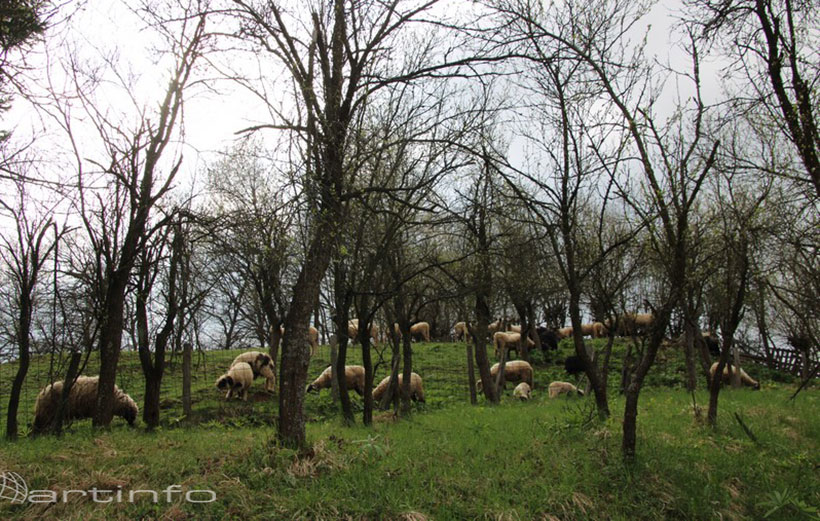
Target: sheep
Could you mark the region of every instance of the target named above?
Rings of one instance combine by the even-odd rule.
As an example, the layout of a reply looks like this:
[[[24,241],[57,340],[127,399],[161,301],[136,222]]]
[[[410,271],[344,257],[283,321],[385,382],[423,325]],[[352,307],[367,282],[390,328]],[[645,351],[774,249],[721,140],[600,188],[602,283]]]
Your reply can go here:
[[[569,327],[559,328],[561,329],[556,330],[557,336],[558,334],[559,339],[562,339],[570,337],[573,335],[573,329],[570,325]]]
[[[546,351],[551,350],[557,350],[558,348],[559,337],[555,331],[539,325],[536,329],[537,334],[539,338],[541,350],[546,354]]]
[[[420,337],[426,342],[430,342],[430,327],[428,322],[419,322],[410,327],[410,333],[412,338]]]
[[[576,393],[580,396],[584,396],[584,392],[572,384],[567,382],[557,381],[550,383],[549,388],[549,398],[555,398],[562,394],[567,394]]]
[[[319,337],[319,333],[317,329],[313,326],[309,326],[308,333],[308,339],[310,346],[310,354],[311,358],[315,356],[318,350],[319,342],[318,344]],[[285,330],[283,327],[280,327],[280,338],[284,336]]]
[[[425,399],[422,381],[421,377],[417,373],[413,372],[411,374],[411,380],[410,397],[412,400],[424,403]],[[372,395],[375,402],[378,402],[387,390],[390,381],[390,377],[389,375],[383,379],[373,391]],[[398,384],[400,388],[403,380],[402,374],[398,374]]]
[[[533,368],[528,362],[521,360],[510,361],[505,363],[504,381],[501,388],[505,388],[507,381],[512,382],[525,382],[533,389]],[[496,363],[490,368],[491,378],[495,379],[500,369],[500,364]],[[477,386],[479,392],[484,388],[480,380]]]
[[[239,362],[231,365],[227,373],[219,377],[216,382],[216,387],[223,391],[228,390],[224,399],[229,400],[232,396],[236,396],[247,402],[248,395],[248,391],[254,379],[254,372],[251,365],[246,362]]]
[[[345,366],[345,377],[346,387],[353,390],[363,397],[365,381],[365,371],[364,366],[354,365],[352,366]],[[330,388],[332,385],[331,377],[332,369],[329,365],[306,389],[306,394],[315,391],[319,392],[322,389]]]
[[[508,331],[518,333],[520,334],[521,332],[521,325],[510,325],[508,329]]]
[[[238,355],[232,362],[230,367],[242,362],[250,364],[253,374],[253,380],[260,376],[265,377],[265,390],[271,392],[275,392],[275,372],[273,360],[268,354],[257,351],[250,351]]]
[[[355,341],[358,337],[359,323],[359,319],[350,319],[348,325],[348,338]],[[373,345],[379,346],[378,345],[379,327],[375,324],[371,324],[370,332],[370,336],[372,340]]]
[[[654,315],[650,313],[626,313],[619,318],[619,334],[622,336],[641,335],[646,333],[652,325],[654,321]]]
[[[64,414],[64,419],[69,420],[93,417],[96,409],[99,376],[79,376],[70,390]],[[41,390],[37,396],[35,404],[33,432],[41,432],[50,427],[53,422],[63,391],[64,381],[57,381]],[[115,385],[114,390],[114,414],[121,417],[127,421],[129,425],[133,426],[138,415],[139,408],[133,399]]]
[[[586,367],[584,362],[579,356],[575,355],[571,355],[565,359],[564,367],[566,372],[571,375],[576,375],[580,373],[584,372]]]
[[[743,384],[751,387],[755,390],[760,390],[760,384],[752,378],[741,368],[732,367],[732,373],[739,369],[741,382]],[[722,376],[722,382],[727,383],[731,381],[729,366],[724,366]],[[719,362],[714,362],[710,368],[710,379],[714,378],[716,372],[719,364]]]
[[[496,357],[500,357],[501,349],[513,349],[517,351],[520,344],[521,334],[512,332],[496,332],[493,336],[494,352]],[[536,344],[529,338],[527,338],[527,342],[528,348],[533,348]]]
[[[492,336],[495,332],[499,331],[501,327],[501,324],[499,320],[496,320],[488,325],[488,334]]]
[[[513,394],[514,397],[519,399],[523,401],[529,400],[531,397],[531,387],[525,382],[520,382],[515,388]]]
[[[590,336],[594,338],[599,338],[605,336],[606,329],[603,323],[599,322],[592,322],[594,323],[582,324],[582,336]]]
[[[462,339],[466,342],[471,342],[471,337],[466,322],[457,322],[454,327],[454,336],[457,341]]]

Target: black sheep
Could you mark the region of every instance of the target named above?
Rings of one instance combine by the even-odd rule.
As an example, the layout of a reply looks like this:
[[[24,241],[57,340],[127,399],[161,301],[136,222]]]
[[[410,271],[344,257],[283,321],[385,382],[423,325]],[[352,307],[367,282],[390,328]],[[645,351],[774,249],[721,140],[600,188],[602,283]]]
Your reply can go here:
[[[536,331],[540,341],[540,346],[545,355],[548,350],[558,350],[558,337],[554,330],[541,326],[537,326]]]
[[[583,372],[585,372],[585,365],[583,361],[578,355],[572,355],[567,357],[564,363],[565,371],[569,374],[574,376]]]

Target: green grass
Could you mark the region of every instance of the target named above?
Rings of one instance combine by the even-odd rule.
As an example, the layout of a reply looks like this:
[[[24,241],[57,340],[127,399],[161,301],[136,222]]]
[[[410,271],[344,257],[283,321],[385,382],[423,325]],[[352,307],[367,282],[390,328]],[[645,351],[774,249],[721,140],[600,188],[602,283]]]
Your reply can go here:
[[[277,402],[255,385],[257,401],[225,403],[212,383],[236,352],[208,353],[207,368],[195,382],[195,417],[190,424],[182,424],[177,369],[168,372],[163,427],[154,433],[128,428],[119,420],[109,432],[92,432],[88,421],[75,422],[63,438],[41,437],[0,444],[0,469],[19,472],[33,489],[163,489],[170,484],[215,491],[218,501],[195,506],[181,500],[100,505],[81,498],[44,508],[40,505],[12,505],[0,499],[0,518],[23,519],[445,519],[764,519],[819,519],[810,509],[820,505],[820,416],[817,389],[810,389],[788,402],[795,385],[764,378],[762,391],[727,390],[721,393],[719,427],[713,431],[694,419],[691,397],[680,389],[683,370],[679,355],[671,350],[663,351],[640,400],[638,461],[628,466],[620,461],[620,425],[623,403],[617,392],[620,345],[612,369],[612,417],[604,423],[596,420],[588,398],[548,400],[544,391],[549,381],[567,378],[559,364],[543,362],[536,353],[536,389],[531,403],[514,402],[509,388],[501,406],[468,405],[463,345],[434,343],[414,345],[415,370],[423,376],[428,403],[417,405],[411,418],[396,421],[390,413],[377,413],[374,427],[344,427],[327,391],[307,397],[308,434],[313,450],[301,455],[275,444],[272,424]],[[311,364],[311,377],[328,365],[326,347]],[[752,441],[733,418],[737,411],[759,441]],[[123,353],[123,367],[134,364],[139,365],[132,353]],[[698,391],[695,398],[702,407],[707,403],[707,391]],[[135,382],[128,390],[138,401],[142,394]],[[2,366],[0,383],[6,386],[9,367]],[[766,375],[760,368],[745,367],[755,377]],[[361,351],[353,349],[350,362],[357,362]],[[570,351],[564,343],[556,362]],[[376,379],[386,375],[386,366],[380,366]],[[358,412],[362,401],[353,397]]]

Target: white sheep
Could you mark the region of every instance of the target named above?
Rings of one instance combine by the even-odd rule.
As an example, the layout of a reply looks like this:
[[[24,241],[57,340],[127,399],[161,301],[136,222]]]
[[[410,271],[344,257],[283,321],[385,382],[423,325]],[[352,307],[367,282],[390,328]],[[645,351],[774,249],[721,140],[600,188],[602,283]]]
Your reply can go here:
[[[355,341],[358,337],[359,323],[359,319],[350,319],[348,325],[348,338]],[[379,329],[376,324],[371,324],[370,335],[373,345],[378,345]]]
[[[454,327],[455,340],[463,340],[468,343],[471,339],[471,337],[466,322],[457,322]]]
[[[756,390],[760,390],[760,384],[746,373],[743,369],[732,366],[732,374],[739,369],[740,379],[742,384],[749,386]],[[728,365],[725,365],[723,369],[722,380],[723,383],[729,383],[731,379]],[[710,378],[714,378],[719,362],[714,362],[710,368]]]
[[[421,376],[412,371],[411,375],[410,390],[411,394],[410,398],[415,401],[425,403],[425,398]],[[372,392],[374,401],[378,402],[387,390],[388,386],[389,386],[390,376],[386,376]],[[398,376],[398,384],[400,388],[403,380],[401,372]]]
[[[521,334],[513,332],[496,332],[493,336],[494,352],[495,356],[499,357],[502,349],[513,349],[517,351],[520,345]],[[529,338],[527,338],[527,344],[530,349],[535,348],[535,343]]]
[[[515,388],[513,394],[514,397],[524,401],[531,399],[531,393],[532,391],[530,386],[525,382],[520,382]]]
[[[275,392],[275,371],[273,361],[268,354],[257,351],[250,351],[241,354],[236,357],[231,364],[231,367],[242,362],[250,364],[253,374],[253,380],[260,376],[265,377],[265,389],[270,392]]]
[[[226,374],[219,377],[216,382],[216,387],[223,391],[228,390],[225,397],[227,401],[234,395],[247,402],[248,392],[254,378],[254,373],[251,365],[245,362],[240,362],[232,365]]]
[[[580,396],[584,396],[584,392],[571,383],[559,381],[555,381],[549,384],[549,398],[555,398],[562,394],[576,393]]]
[[[410,327],[411,338],[421,337],[424,342],[430,342],[430,327],[428,322],[419,322]]]
[[[365,371],[363,366],[356,365],[354,366],[345,366],[345,376],[346,388],[355,390],[361,397],[364,393]],[[329,365],[306,389],[306,394],[314,391],[318,391],[332,387],[332,369]]]
[[[96,409],[99,376],[79,376],[70,390],[64,415],[65,420],[69,420],[93,417]],[[52,424],[56,413],[58,404],[62,397],[64,382],[58,381],[42,389],[36,398],[33,431],[42,432]],[[123,418],[131,425],[133,425],[140,410],[134,400],[115,385],[114,390],[114,414]]]
[[[534,386],[533,381],[533,368],[528,362],[521,360],[514,360],[505,363],[504,382],[501,383],[503,389],[508,381],[513,383],[520,382],[526,382],[532,390]],[[491,368],[490,373],[493,380],[497,378],[500,368],[500,364],[496,363]],[[479,392],[484,388],[480,380],[477,386]]]

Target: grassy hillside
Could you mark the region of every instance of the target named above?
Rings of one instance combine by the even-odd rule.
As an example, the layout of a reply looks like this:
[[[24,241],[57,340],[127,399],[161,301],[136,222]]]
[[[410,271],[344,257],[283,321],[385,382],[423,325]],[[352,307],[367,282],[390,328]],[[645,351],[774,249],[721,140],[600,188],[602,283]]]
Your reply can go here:
[[[623,404],[617,394],[618,356],[613,371],[613,417],[603,424],[595,419],[590,398],[549,400],[543,393],[549,381],[567,378],[558,362],[570,351],[566,344],[550,363],[537,356],[534,401],[520,404],[507,395],[500,407],[467,405],[464,345],[432,343],[415,346],[416,369],[424,378],[428,403],[417,406],[411,419],[396,421],[390,413],[379,413],[375,427],[343,427],[327,391],[308,397],[310,453],[301,455],[275,445],[272,425],[277,400],[263,392],[259,380],[249,403],[224,402],[212,383],[236,353],[209,353],[196,369],[194,417],[188,425],[180,421],[178,363],[167,374],[162,427],[156,434],[128,428],[119,418],[110,432],[93,434],[88,421],[76,422],[61,440],[45,437],[0,444],[0,469],[21,473],[32,489],[162,490],[172,484],[215,491],[217,502],[196,505],[174,495],[171,501],[101,504],[79,497],[54,505],[13,505],[0,498],[0,517],[15,519],[557,519],[763,519],[818,519],[820,447],[820,399],[815,388],[788,402],[794,384],[778,382],[762,368],[745,368],[763,382],[763,391],[727,390],[721,394],[720,428],[713,432],[694,419],[691,397],[680,389],[683,366],[677,351],[665,349],[642,398],[639,420],[639,459],[629,467],[620,461],[620,416]],[[123,353],[122,386],[140,402],[138,361],[132,353]],[[326,347],[311,363],[310,375],[316,375],[328,364]],[[7,400],[10,366],[0,367],[3,401]],[[754,442],[733,418],[736,411],[758,439]],[[40,362],[32,379],[48,376]],[[706,392],[696,393],[697,403],[706,404]],[[385,366],[379,367],[377,379],[387,373]],[[358,361],[359,351],[353,349],[351,362]]]

